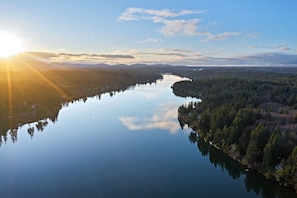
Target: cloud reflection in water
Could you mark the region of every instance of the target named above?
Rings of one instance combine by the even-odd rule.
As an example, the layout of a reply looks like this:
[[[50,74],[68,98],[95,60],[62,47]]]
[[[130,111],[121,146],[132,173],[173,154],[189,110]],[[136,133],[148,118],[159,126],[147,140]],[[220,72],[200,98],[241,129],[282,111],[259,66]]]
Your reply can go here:
[[[171,87],[175,81],[187,80],[189,79],[168,74],[164,74],[162,80],[158,80],[156,84],[149,85],[136,87],[134,94],[135,98],[139,97],[138,100],[147,102],[141,103],[149,105],[153,103],[154,107],[147,109],[144,107],[140,114],[135,115],[127,115],[119,116],[119,121],[131,131],[160,129],[168,132],[172,134],[178,133],[181,128],[178,119],[178,107],[183,104],[187,104],[192,101],[200,101],[194,98],[183,98],[175,96],[172,91]]]
[[[125,125],[128,129],[133,131],[136,130],[147,130],[158,129],[167,130],[172,134],[177,134],[180,129],[181,128],[177,119],[178,107],[178,106],[182,104],[177,104],[173,102],[165,102],[160,104],[160,106],[154,110],[153,111],[152,115],[148,117],[142,117],[124,116],[120,116],[119,119],[123,125]]]

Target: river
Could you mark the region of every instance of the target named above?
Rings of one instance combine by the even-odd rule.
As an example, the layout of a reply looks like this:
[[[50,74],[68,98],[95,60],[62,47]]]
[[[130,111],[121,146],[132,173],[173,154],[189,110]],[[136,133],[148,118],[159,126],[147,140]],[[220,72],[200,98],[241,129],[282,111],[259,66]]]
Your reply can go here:
[[[164,75],[163,80],[159,80],[154,84],[138,85],[123,92],[106,94],[68,104],[62,108],[56,121],[44,120],[37,123],[32,123],[19,127],[16,141],[9,138],[0,146],[0,197],[122,197],[265,197],[297,197],[294,192],[264,179],[261,175],[251,171],[246,172],[245,168],[218,150],[201,140],[195,141],[189,129],[181,129],[177,117],[177,110],[179,106],[196,99],[175,97],[170,86],[183,78],[171,75]]]

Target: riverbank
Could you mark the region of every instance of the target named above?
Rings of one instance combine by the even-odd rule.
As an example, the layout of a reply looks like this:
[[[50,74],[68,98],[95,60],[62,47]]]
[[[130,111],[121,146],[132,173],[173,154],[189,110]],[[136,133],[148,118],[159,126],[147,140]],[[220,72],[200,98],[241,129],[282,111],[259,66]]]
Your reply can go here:
[[[241,156],[239,152],[238,151],[234,151],[224,152],[218,145],[214,144],[211,142],[207,141],[207,139],[202,138],[204,142],[223,152],[226,156],[227,155],[234,160],[238,162],[243,166],[245,167],[245,171],[248,172],[251,170],[257,171],[259,174],[263,175],[266,179],[271,180],[277,183],[278,185],[290,188],[290,189],[294,189],[297,194],[297,192],[296,187],[292,186],[285,185],[285,184],[280,182],[279,177],[277,180],[278,174],[277,176],[276,172],[272,172],[272,171],[268,173],[261,170],[261,165],[259,164],[257,165],[256,163],[252,164],[247,162],[248,161],[244,159],[244,156]]]

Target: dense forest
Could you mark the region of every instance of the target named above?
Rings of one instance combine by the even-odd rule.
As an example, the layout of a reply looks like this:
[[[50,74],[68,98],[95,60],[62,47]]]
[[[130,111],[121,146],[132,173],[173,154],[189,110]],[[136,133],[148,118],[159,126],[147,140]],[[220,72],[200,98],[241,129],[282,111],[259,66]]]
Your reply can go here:
[[[178,118],[182,127],[186,124],[194,130],[198,135],[202,139],[226,153],[234,159],[240,162],[250,168],[255,169],[262,173],[269,179],[277,180],[282,185],[297,188],[297,81],[296,74],[289,74],[285,72],[272,73],[263,71],[251,70],[247,71],[235,69],[227,69],[226,75],[222,75],[219,68],[214,72],[199,72],[200,77],[196,77],[195,80],[178,82],[173,85],[173,90],[176,95],[185,97],[188,96],[200,98],[201,102],[194,102],[181,106],[178,111],[179,115]],[[184,73],[184,76],[193,76],[193,73]]]
[[[1,92],[0,99],[0,142],[7,139],[7,131],[15,142],[17,138],[17,131],[18,127],[27,123],[38,122],[36,128],[41,130],[47,123],[47,119],[55,122],[58,116],[59,111],[63,106],[80,99],[87,100],[87,97],[99,96],[104,93],[110,93],[111,97],[115,93],[126,89],[137,84],[154,82],[162,77],[159,72],[154,71],[150,69],[132,68],[119,69],[97,68],[78,68],[72,67],[58,68],[54,67],[50,68],[49,65],[40,62],[27,64],[23,63],[10,63],[0,62],[0,88]],[[32,136],[34,127],[28,129],[28,133]]]

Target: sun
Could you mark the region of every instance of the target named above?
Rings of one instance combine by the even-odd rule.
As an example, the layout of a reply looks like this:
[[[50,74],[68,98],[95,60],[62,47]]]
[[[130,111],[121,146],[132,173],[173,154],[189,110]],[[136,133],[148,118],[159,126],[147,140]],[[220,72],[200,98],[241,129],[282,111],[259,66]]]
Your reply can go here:
[[[23,46],[22,46],[20,38],[17,37],[7,32],[1,32],[0,30],[0,57],[5,58],[7,58],[11,56],[15,55],[23,51]]]

